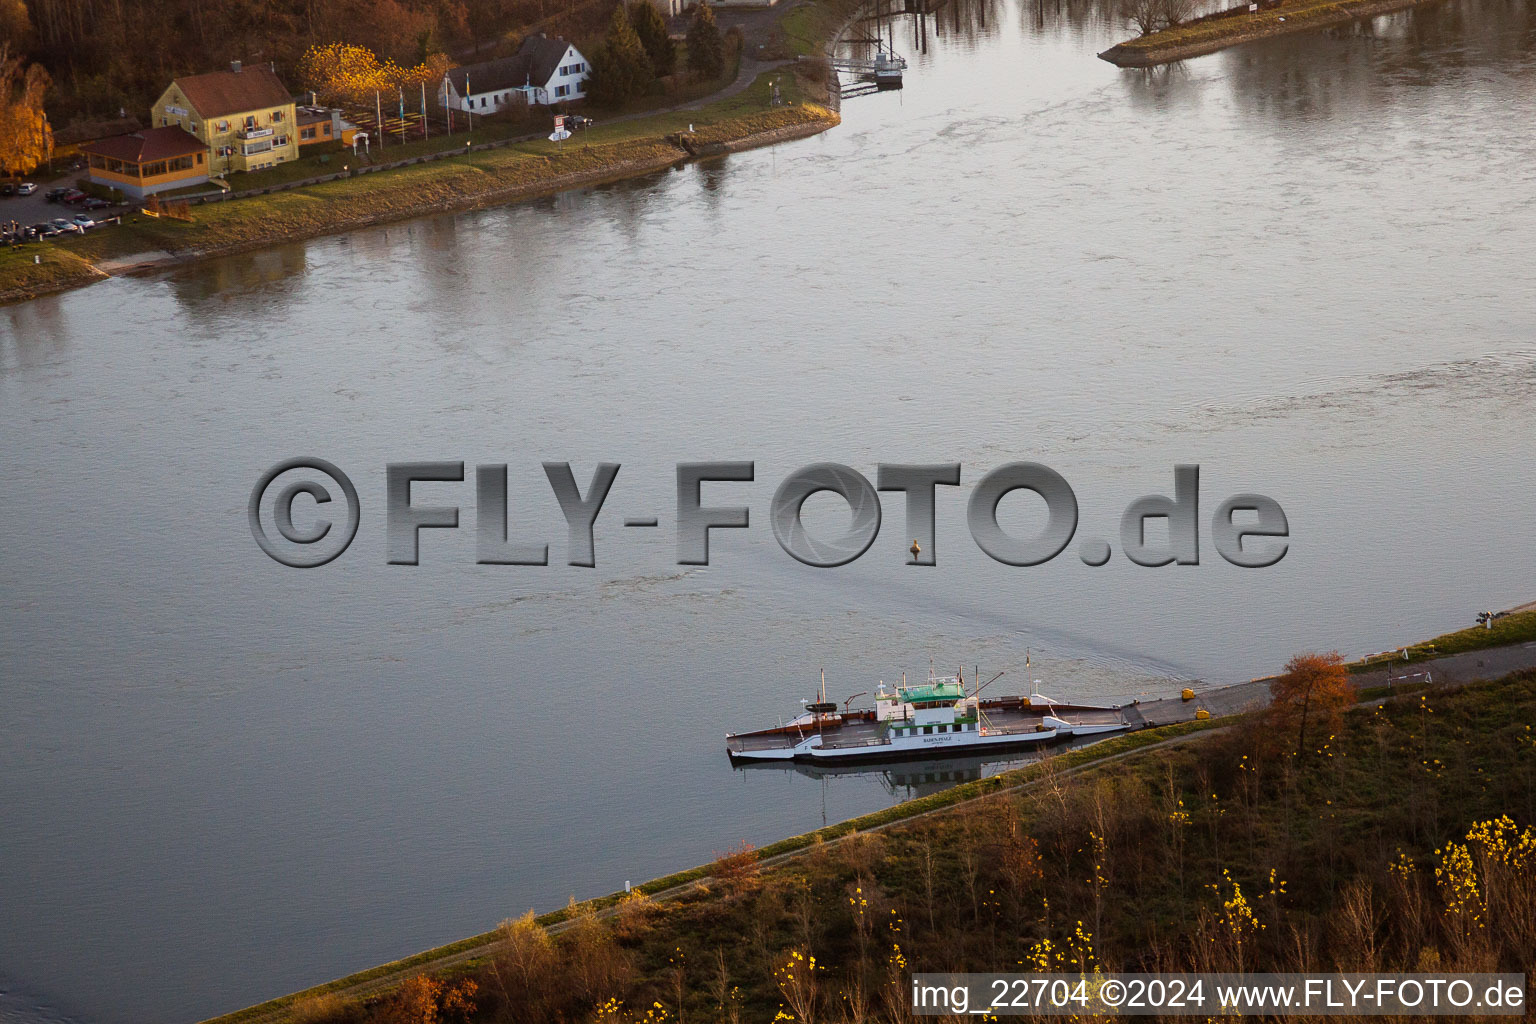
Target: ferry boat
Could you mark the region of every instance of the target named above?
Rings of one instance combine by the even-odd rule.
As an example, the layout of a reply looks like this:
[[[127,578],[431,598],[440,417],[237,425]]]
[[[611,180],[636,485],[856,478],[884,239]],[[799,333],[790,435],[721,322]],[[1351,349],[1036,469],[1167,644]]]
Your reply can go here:
[[[1059,702],[1043,696],[1037,689],[1028,696],[980,697],[980,691],[1004,673],[999,673],[967,694],[963,673],[940,677],[931,670],[927,681],[919,684],[879,685],[872,709],[850,709],[851,697],[841,706],[826,699],[824,672],[818,701],[805,702],[804,713],[779,727],[726,735],[727,752],[732,761],[791,761],[823,764],[954,756],[1020,750],[1056,741],[1126,730],[1131,726],[1120,708]]]

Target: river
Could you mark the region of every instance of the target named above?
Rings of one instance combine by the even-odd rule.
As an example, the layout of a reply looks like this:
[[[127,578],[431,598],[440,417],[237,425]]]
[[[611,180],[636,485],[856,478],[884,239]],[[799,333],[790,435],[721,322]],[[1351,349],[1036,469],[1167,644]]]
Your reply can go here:
[[[0,690],[0,1021],[192,1021],[485,929],[532,906],[542,910],[874,808],[970,772],[833,777],[730,769],[723,734],[773,723],[811,696],[823,667],[834,699],[937,665],[1008,672],[993,690],[1121,701],[1267,673],[1301,648],[1378,651],[1529,599],[1536,572],[1536,432],[1536,137],[1529,129],[1536,31],[1527,3],[1456,0],[1334,34],[1273,40],[1154,72],[1120,71],[1093,57],[1124,33],[1093,5],[959,1],[932,24],[925,53],[902,21],[896,43],[912,62],[905,91],[848,99],[842,126],[817,138],[518,206],[418,220],[132,279],[0,310]],[[888,494],[880,537],[860,560],[835,570],[801,566],[774,543],[767,505],[787,473],[813,462],[962,462],[963,487],[939,489],[937,567],[908,568],[901,496]],[[1201,564],[1143,569],[1119,554],[1119,511],[1140,494],[1171,493],[1176,462],[1202,466],[1202,519],[1231,493],[1269,494],[1290,518],[1290,553],[1270,569],[1235,569],[1201,535]],[[412,459],[508,464],[514,531],[550,541],[549,567],[475,565],[473,481],[417,485],[418,500],[463,506],[460,530],[424,532],[420,566],[386,565],[383,466]],[[1111,538],[1116,557],[1092,569],[1069,550],[1033,569],[992,562],[965,531],[964,500],[983,473],[1012,460],[1042,461],[1070,481],[1082,509],[1078,536]],[[304,572],[269,561],[252,542],[244,505],[264,469],[297,454],[330,459],[357,481],[363,509],[356,542],[329,566]],[[751,528],[714,532],[709,567],[676,565],[674,464],[709,459],[755,460],[754,483],[706,485],[706,503],[751,506]],[[583,489],[597,461],[623,464],[597,526],[597,568],[566,566],[566,530],[539,463],[569,460]],[[812,528],[835,531],[848,514],[825,494],[806,504]],[[1026,533],[1038,511],[1016,496],[999,513],[1007,528]],[[658,515],[658,530],[625,530],[623,516]]]

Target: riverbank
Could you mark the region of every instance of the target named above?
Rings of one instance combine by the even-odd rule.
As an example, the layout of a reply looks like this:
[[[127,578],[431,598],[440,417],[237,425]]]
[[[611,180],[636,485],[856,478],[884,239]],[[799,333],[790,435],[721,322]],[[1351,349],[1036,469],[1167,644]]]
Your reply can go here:
[[[1292,33],[1310,31],[1399,11],[1436,0],[1287,0],[1275,6],[1191,23],[1158,31],[1120,43],[1098,54],[1099,58],[1123,68],[1145,68],[1201,56],[1254,40]]]
[[[776,868],[837,843],[907,825],[987,799],[1021,793],[1046,782],[1057,786],[1065,778],[1119,763],[1157,749],[1186,745],[1209,731],[1226,729],[1269,704],[1268,677],[1200,691],[1190,701],[1176,698],[1130,705],[1126,709],[1135,730],[1057,754],[1041,762],[960,785],[771,844],[754,852],[755,871]],[[412,977],[462,973],[483,967],[506,935],[497,929],[203,1022],[207,1024],[284,1024],[306,1018],[308,1006],[360,1006],[362,1001],[393,991]],[[1513,610],[1504,617],[1504,632],[1483,630],[1504,645],[1450,644],[1436,665],[1434,688],[1442,691],[1472,684],[1495,675],[1532,681],[1536,666],[1536,646],[1522,642],[1536,612]],[[721,864],[717,861],[635,885],[633,892],[655,902],[705,898],[720,881]],[[620,914],[633,895],[615,892],[528,919],[554,936],[587,920],[607,920]],[[1363,709],[1388,696],[1421,693],[1429,689],[1423,678],[1400,680],[1395,688],[1381,667],[1364,658],[1349,667],[1367,673],[1355,680]],[[1480,653],[1489,656],[1487,664],[1475,658]],[[1214,717],[1198,719],[1201,710]],[[1435,638],[1461,637],[1456,632]]]
[[[1441,843],[1461,837],[1475,818],[1531,813],[1530,731],[1520,723],[1536,709],[1536,674],[1530,671],[1436,693],[1434,722],[1425,722],[1422,692],[1366,702],[1352,711],[1312,764],[1292,764],[1285,753],[1260,753],[1263,732],[1235,719],[1187,723],[1123,736],[763,848],[722,855],[712,864],[544,915],[224,1017],[209,1024],[374,1020],[388,1003],[370,1002],[417,977],[477,981],[494,1013],[512,1010],[519,1020],[545,1020],[535,994],[507,986],[502,957],[533,955],[541,956],[549,991],[580,1001],[577,986],[552,980],[588,968],[597,953],[622,967],[602,982],[635,1006],[664,998],[678,1017],[725,1012],[711,1019],[743,1019],[711,1001],[737,988],[748,1019],[765,1019],[784,992],[779,965],[795,951],[817,956],[849,988],[880,980],[887,970],[939,970],[923,961],[956,955],[959,941],[976,963],[1016,962],[1021,952],[974,944],[1072,938],[1092,945],[1094,959],[1114,970],[1105,948],[1150,949],[1148,928],[1176,947],[1201,911],[1213,879],[1246,886],[1262,911],[1329,916],[1333,890],[1352,884],[1365,862],[1341,852],[1358,847],[1360,858],[1386,857],[1371,870],[1422,868]],[[1148,859],[1136,851],[1148,840],[1171,847]],[[1160,824],[1132,821],[1151,807]],[[1433,754],[1436,770],[1424,776],[1419,762]],[[1049,895],[1042,918],[1033,888]],[[1471,755],[1466,738],[1481,740]],[[616,1012],[601,1020],[631,1020]]]
[[[647,174],[681,163],[815,135],[839,123],[838,113],[810,98],[793,75],[779,75],[781,105],[770,105],[770,72],[763,72],[745,89],[704,105],[599,126],[584,133],[580,141],[558,145],[543,139],[241,200],[194,207],[192,223],[132,215],[121,225],[99,229],[85,236],[0,251],[0,305],[87,285],[115,274],[142,272],[431,214],[508,204],[556,192]]]

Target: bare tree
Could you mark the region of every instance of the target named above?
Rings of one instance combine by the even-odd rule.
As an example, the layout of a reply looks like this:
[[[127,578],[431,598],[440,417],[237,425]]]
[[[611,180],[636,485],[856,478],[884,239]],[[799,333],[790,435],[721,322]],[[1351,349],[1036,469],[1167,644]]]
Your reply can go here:
[[[1199,0],[1161,0],[1161,13],[1162,21],[1165,27],[1175,27],[1193,18],[1200,6]]]
[[[1136,26],[1141,35],[1147,35],[1158,29],[1163,17],[1163,0],[1120,0],[1120,15]]]

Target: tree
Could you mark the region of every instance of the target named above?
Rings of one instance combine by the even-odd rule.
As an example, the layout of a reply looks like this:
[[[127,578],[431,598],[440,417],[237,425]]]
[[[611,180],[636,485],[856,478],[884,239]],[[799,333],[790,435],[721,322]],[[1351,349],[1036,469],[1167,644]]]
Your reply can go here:
[[[725,62],[723,41],[711,7],[702,0],[696,6],[686,39],[688,53],[687,60],[689,69],[703,79],[712,79],[720,77],[724,71]]]
[[[0,173],[11,175],[28,174],[47,159],[52,148],[52,132],[42,105],[51,79],[41,65],[24,66],[21,56],[11,56],[9,41],[0,44]]]
[[[540,994],[540,986],[557,960],[555,947],[546,929],[538,923],[531,909],[521,917],[503,921],[500,926],[501,944],[492,962],[492,973],[503,989],[503,995],[516,1004],[533,1002]]]
[[[591,72],[586,88],[589,97],[599,104],[614,106],[645,93],[655,80],[654,71],[646,51],[629,19],[625,5],[621,2],[615,6],[603,48],[591,59]]]
[[[371,50],[351,44],[336,42],[310,48],[301,58],[298,68],[301,82],[324,98],[344,100],[364,104],[371,103],[374,91],[391,92],[424,82],[433,90],[454,63],[443,53],[428,53],[416,66],[405,68],[392,61],[381,62]]]
[[[1146,35],[1156,30],[1161,22],[1162,10],[1162,0],[1121,0],[1120,7],[1121,16],[1135,25],[1141,35]]]
[[[651,62],[654,73],[657,77],[664,77],[672,74],[676,69],[676,49],[669,35],[664,17],[651,0],[639,0],[633,6],[629,16],[637,35]]]
[[[1296,731],[1296,755],[1301,755],[1307,747],[1306,739],[1309,728],[1319,726],[1336,729],[1344,710],[1354,702],[1354,688],[1350,681],[1341,655],[1337,651],[1324,654],[1305,653],[1295,656],[1287,663],[1284,673],[1272,680],[1270,687],[1272,698],[1271,713],[1280,729]]]
[[[1196,0],[1121,0],[1119,8],[1121,16],[1136,26],[1141,35],[1147,35],[1159,29],[1175,27],[1184,23],[1194,16],[1199,4]]]
[[[24,0],[0,0],[0,40],[9,40],[15,47],[24,52],[33,35],[33,30],[29,12]]]
[[[475,996],[479,987],[472,979],[465,979],[451,983],[424,976],[419,976],[406,980],[395,993],[384,1002],[370,1019],[383,1024],[452,1024],[468,1020],[476,1011]]]

